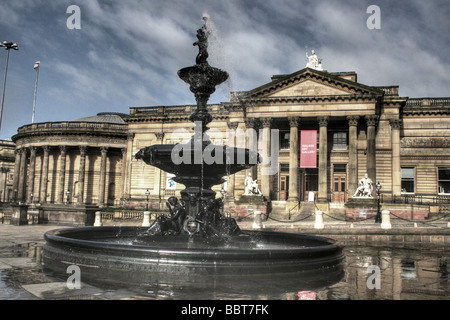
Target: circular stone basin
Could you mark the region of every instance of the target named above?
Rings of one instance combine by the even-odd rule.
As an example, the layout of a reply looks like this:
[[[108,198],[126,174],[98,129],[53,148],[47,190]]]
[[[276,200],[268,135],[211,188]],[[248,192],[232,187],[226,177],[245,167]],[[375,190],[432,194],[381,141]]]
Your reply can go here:
[[[167,236],[140,236],[148,228],[136,227],[81,227],[53,230],[45,234],[46,243],[43,252],[43,259],[46,268],[68,279],[67,268],[72,264],[80,267],[82,281],[92,281],[112,284],[141,285],[151,285],[155,283],[169,285],[187,286],[192,285],[204,288],[205,284],[212,284],[216,287],[220,283],[232,286],[232,290],[238,291],[240,285],[246,293],[250,282],[252,290],[261,286],[268,287],[272,285],[285,288],[293,285],[297,291],[305,281],[310,285],[319,286],[337,282],[342,276],[342,251],[333,239],[315,236],[261,231],[241,231],[240,235],[231,237],[220,241],[181,235]]]

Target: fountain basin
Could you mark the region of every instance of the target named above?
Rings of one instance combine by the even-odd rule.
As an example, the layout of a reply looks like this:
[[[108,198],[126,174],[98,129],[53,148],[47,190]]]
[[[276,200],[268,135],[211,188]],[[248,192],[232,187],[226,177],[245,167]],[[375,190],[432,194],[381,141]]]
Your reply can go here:
[[[80,267],[82,281],[90,280],[116,284],[138,285],[154,283],[177,284],[202,283],[204,279],[233,279],[242,285],[242,280],[248,281],[256,278],[267,277],[276,284],[281,278],[287,283],[292,282],[290,275],[314,273],[320,281],[328,281],[327,269],[334,278],[339,271],[343,257],[341,249],[332,239],[316,236],[258,231],[243,231],[238,235],[230,237],[223,241],[179,235],[175,236],[138,236],[146,228],[136,227],[81,227],[54,230],[45,234],[46,243],[43,252],[43,259],[46,268],[67,278],[66,269],[72,264]]]
[[[167,144],[153,145],[142,149],[134,157],[143,161],[147,164],[154,166],[166,172],[175,174],[174,180],[188,186],[202,186],[207,188],[224,182],[223,177],[227,175],[231,175],[242,170],[250,168],[259,162],[260,158],[257,152],[248,149],[223,146],[215,146],[211,144],[206,145],[212,149],[210,157],[213,163],[208,163],[205,161],[204,150],[201,143],[198,149],[191,142],[184,144]],[[180,158],[184,161],[175,162],[173,158],[174,148],[177,154],[181,154]],[[186,158],[182,153],[186,153]]]

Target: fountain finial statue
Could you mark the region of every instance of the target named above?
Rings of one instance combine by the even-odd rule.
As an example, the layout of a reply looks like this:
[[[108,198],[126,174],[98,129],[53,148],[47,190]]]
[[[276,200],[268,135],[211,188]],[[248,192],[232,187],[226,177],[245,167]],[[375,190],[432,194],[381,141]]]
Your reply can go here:
[[[208,49],[208,38],[211,32],[207,29],[207,25],[208,17],[205,16],[201,19],[205,22],[201,29],[197,30],[197,37],[198,41],[197,41],[192,45],[200,47],[199,48],[199,53],[196,58],[196,64],[199,65],[206,63],[207,63],[207,59],[209,56],[207,49]]]

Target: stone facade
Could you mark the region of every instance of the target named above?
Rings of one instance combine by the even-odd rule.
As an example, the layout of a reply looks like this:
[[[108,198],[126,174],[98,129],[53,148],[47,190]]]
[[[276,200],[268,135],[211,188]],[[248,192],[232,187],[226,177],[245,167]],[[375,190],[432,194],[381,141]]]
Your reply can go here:
[[[257,181],[267,202],[280,202],[287,210],[300,207],[313,192],[317,207],[326,212],[344,206],[355,192],[359,180],[367,173],[372,180],[382,185],[383,205],[396,197],[417,196],[440,198],[450,198],[450,98],[428,98],[412,99],[400,96],[398,86],[374,87],[359,83],[355,72],[332,73],[307,68],[288,75],[276,75],[266,84],[246,92],[233,92],[231,101],[207,106],[214,119],[210,124],[208,134],[214,143],[257,149],[276,164],[276,170],[266,170],[264,161],[250,170]],[[16,149],[12,190],[17,190],[14,200],[29,203],[65,203],[69,190],[71,203],[144,207],[148,189],[150,209],[164,208],[168,197],[178,194],[184,187],[179,184],[168,186],[169,175],[134,159],[134,154],[144,147],[156,144],[174,144],[191,138],[193,125],[188,119],[195,105],[132,107],[129,114],[120,116],[124,123],[110,122],[100,119],[33,124],[21,127],[13,138]],[[300,134],[302,130],[317,130],[317,168],[300,168]],[[244,192],[244,180],[248,172],[244,171],[228,177],[225,184],[214,188],[215,192],[226,191],[226,203],[235,208]]]

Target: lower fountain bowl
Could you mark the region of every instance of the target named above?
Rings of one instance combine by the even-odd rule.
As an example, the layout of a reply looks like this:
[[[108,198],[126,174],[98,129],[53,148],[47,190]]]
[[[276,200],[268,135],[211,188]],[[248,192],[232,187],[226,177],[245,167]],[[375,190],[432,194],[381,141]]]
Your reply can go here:
[[[67,268],[72,265],[79,266],[82,280],[115,284],[139,285],[157,283],[184,285],[221,282],[228,283],[231,278],[235,283],[233,290],[237,290],[236,285],[244,285],[251,280],[253,290],[255,282],[265,286],[275,285],[288,286],[293,284],[300,274],[301,282],[307,279],[308,283],[318,281],[317,285],[334,283],[342,277],[342,251],[335,241],[324,237],[263,231],[241,231],[241,234],[219,241],[181,235],[173,236],[143,236],[139,235],[147,228],[135,227],[82,227],[53,230],[45,234],[46,243],[43,252],[43,260],[46,269],[68,278]]]

